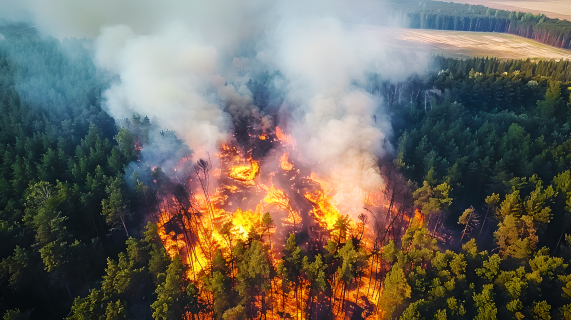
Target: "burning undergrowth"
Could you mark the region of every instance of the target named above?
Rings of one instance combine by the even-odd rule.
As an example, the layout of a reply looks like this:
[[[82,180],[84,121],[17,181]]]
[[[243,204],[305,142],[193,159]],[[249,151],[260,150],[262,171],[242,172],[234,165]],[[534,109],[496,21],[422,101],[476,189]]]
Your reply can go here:
[[[161,240],[170,258],[180,257],[188,267],[187,278],[198,283],[211,274],[215,255],[219,252],[230,262],[233,258],[233,248],[240,242],[247,243],[258,238],[267,245],[267,258],[275,268],[281,263],[286,238],[295,233],[302,249],[315,255],[321,253],[328,242],[357,241],[359,246],[375,253],[390,239],[398,239],[410,223],[405,197],[411,197],[407,186],[396,171],[385,171],[383,175],[390,186],[366,191],[341,172],[328,172],[320,169],[320,164],[306,159],[292,136],[278,126],[268,129],[258,125],[249,125],[241,129],[247,137],[241,145],[236,138],[220,145],[218,152],[198,160],[190,153],[182,157],[167,173],[160,168],[152,168],[152,188],[156,190],[155,204],[152,209],[151,220],[156,223]],[[376,314],[381,284],[381,275],[388,268],[380,262],[371,262],[367,279],[363,276],[340,296],[338,291],[332,294],[333,300],[329,301],[323,297],[316,301],[325,312],[341,313],[341,309],[359,310],[369,315]],[[288,301],[288,294],[282,293],[282,301],[275,299],[265,303],[276,304],[274,309],[264,311],[269,318],[279,318],[278,312],[303,315],[303,309]],[[202,297],[206,302],[210,298],[206,292]],[[282,290],[275,282],[276,292]]]

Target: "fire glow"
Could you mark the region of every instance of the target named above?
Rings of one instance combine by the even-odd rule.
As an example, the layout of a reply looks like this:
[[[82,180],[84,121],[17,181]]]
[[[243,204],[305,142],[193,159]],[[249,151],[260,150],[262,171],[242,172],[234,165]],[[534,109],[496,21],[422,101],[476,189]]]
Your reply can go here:
[[[320,177],[294,148],[295,140],[276,126],[275,135],[253,135],[254,139],[267,143],[271,141],[274,152],[255,160],[253,155],[228,144],[222,144],[213,162],[212,181],[197,173],[201,183],[206,182],[206,186],[202,185],[203,192],[191,193],[189,201],[192,205],[179,211],[173,209],[169,202],[176,203],[178,199],[163,199],[157,225],[160,237],[171,259],[179,255],[189,267],[187,275],[191,280],[199,279],[208,273],[214,252],[219,249],[228,260],[231,256],[231,249],[236,239],[247,240],[249,233],[262,228],[263,213],[268,212],[276,225],[265,232],[263,237],[267,236],[271,245],[268,252],[268,258],[275,267],[279,264],[283,240],[291,232],[315,232],[331,237],[342,237],[336,229],[338,221],[346,217],[347,229],[344,239],[359,238],[362,246],[372,251],[375,245],[373,232],[362,217],[362,207],[351,207],[346,200],[359,197],[359,203],[372,207],[387,209],[381,190],[365,191],[343,180],[343,173],[333,174],[328,179]],[[352,301],[362,309],[366,318],[378,316],[377,306],[382,289],[381,281],[376,281],[377,277],[363,276],[354,288],[348,289],[343,298],[333,283],[332,309],[337,318],[342,317],[343,301]],[[284,312],[301,319],[307,316],[303,306],[295,306],[294,294],[305,296],[309,293],[303,291],[296,293],[273,292],[278,298],[268,302],[273,306],[267,307],[265,318],[280,319]],[[369,275],[382,272],[383,266],[372,262],[367,271]],[[281,290],[280,280],[278,276],[272,280],[272,287]],[[422,214],[417,211],[412,220],[422,225]],[[196,179],[189,179],[191,185],[197,185]],[[208,301],[208,293],[203,293],[203,300]],[[204,319],[209,319],[212,314],[204,314]]]

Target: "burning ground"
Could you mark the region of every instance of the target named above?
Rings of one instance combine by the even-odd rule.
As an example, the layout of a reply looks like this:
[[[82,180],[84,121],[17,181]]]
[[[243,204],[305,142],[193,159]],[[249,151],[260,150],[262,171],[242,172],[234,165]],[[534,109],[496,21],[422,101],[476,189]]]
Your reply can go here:
[[[404,204],[411,195],[398,174],[385,171],[388,187],[365,191],[346,180],[342,172],[319,176],[319,165],[306,160],[296,147],[296,141],[278,127],[263,131],[249,130],[249,150],[244,150],[239,144],[222,144],[218,152],[209,160],[181,161],[175,169],[180,179],[167,178],[158,182],[160,199],[152,220],[156,225],[162,242],[172,260],[179,256],[187,267],[186,277],[198,285],[202,302],[207,305],[214,298],[208,287],[216,269],[214,256],[220,255],[228,265],[225,276],[235,282],[246,281],[235,253],[241,247],[251,248],[255,243],[262,246],[263,263],[267,263],[268,272],[256,275],[266,282],[246,302],[250,316],[277,319],[290,316],[294,318],[325,317],[376,317],[384,312],[381,306],[382,279],[391,266],[374,257],[382,253],[381,248],[391,239],[398,239],[407,229],[422,226],[423,215]],[[216,312],[208,307],[199,314],[200,318],[215,317]],[[329,282],[328,289],[316,287],[318,279]],[[313,277],[309,276],[311,263],[320,268]],[[302,250],[306,260],[302,260]]]

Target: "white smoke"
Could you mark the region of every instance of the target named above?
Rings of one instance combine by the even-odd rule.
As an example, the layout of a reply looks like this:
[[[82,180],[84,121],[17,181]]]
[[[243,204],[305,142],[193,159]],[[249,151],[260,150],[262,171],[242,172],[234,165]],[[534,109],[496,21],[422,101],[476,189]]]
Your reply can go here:
[[[215,0],[211,1],[193,0],[99,0],[95,1],[75,0],[0,0],[0,15],[12,21],[16,19],[23,20],[31,20],[39,30],[57,38],[72,37],[98,38],[101,26],[128,25],[138,34],[149,34],[161,29],[167,24],[173,22],[182,22],[191,29],[197,31],[203,36],[209,38],[209,43],[220,49],[227,50],[238,45],[244,38],[256,32],[268,9],[267,1],[257,0]]]
[[[261,59],[272,59],[290,82],[288,98],[289,104],[298,105],[305,114],[300,124],[293,127],[295,137],[304,142],[300,145],[304,150],[304,154],[314,161],[320,162],[325,171],[334,172],[343,175],[345,181],[352,181],[366,189],[380,187],[382,183],[376,160],[392,150],[387,140],[392,133],[389,118],[385,113],[378,98],[354,85],[355,82],[364,82],[367,73],[380,73],[389,78],[403,80],[413,72],[423,71],[420,69],[411,71],[407,59],[403,59],[386,48],[383,42],[382,35],[365,33],[356,35],[338,19],[330,18],[299,19],[293,18],[279,25],[271,36],[267,52],[260,52]]]
[[[382,101],[355,84],[364,83],[367,73],[380,73],[385,79],[402,80],[415,72],[423,72],[427,64],[424,59],[388,50],[382,34],[369,32],[355,33],[351,26],[357,23],[378,23],[383,14],[382,1],[292,1],[277,3],[258,0],[217,0],[211,1],[155,0],[104,0],[96,1],[56,0],[23,0],[18,6],[25,9],[41,29],[56,36],[86,36],[96,38],[96,61],[98,65],[118,75],[120,80],[104,93],[107,109],[116,118],[130,117],[135,112],[158,120],[161,125],[175,131],[194,151],[216,151],[217,144],[229,138],[231,120],[253,114],[261,120],[264,130],[274,123],[254,105],[251,92],[243,85],[253,70],[279,70],[287,81],[285,105],[296,108],[301,121],[287,126],[308,158],[322,164],[328,172],[339,171],[365,188],[379,187],[382,183],[377,164],[377,158],[392,150],[388,141],[392,132],[389,117],[382,107]],[[6,1],[0,0],[0,10],[7,6],[13,11],[15,7]]]
[[[212,46],[196,40],[191,30],[180,24],[166,26],[162,31],[148,35],[136,35],[130,27],[122,25],[102,28],[101,34],[97,40],[96,61],[98,65],[118,74],[121,80],[104,93],[105,105],[111,115],[118,119],[129,118],[136,113],[158,119],[161,126],[172,129],[192,147],[200,153],[215,149],[217,143],[224,140],[227,135],[228,121],[222,109],[208,97],[209,85],[216,79],[214,75],[217,69],[217,50]]]

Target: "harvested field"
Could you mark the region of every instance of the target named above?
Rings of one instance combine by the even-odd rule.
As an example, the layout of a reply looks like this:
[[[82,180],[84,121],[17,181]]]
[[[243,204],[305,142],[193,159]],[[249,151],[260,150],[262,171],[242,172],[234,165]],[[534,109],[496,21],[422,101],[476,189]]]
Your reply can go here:
[[[483,5],[487,7],[511,11],[515,11],[530,12],[536,14],[540,13],[545,15],[550,18],[557,18],[571,21],[571,0],[493,0],[444,0],[451,2],[479,5]]]
[[[357,35],[372,33],[382,39],[391,46],[429,52],[446,56],[464,58],[478,56],[488,56],[503,59],[524,59],[528,58],[539,59],[571,59],[571,51],[553,47],[522,37],[500,33],[476,32],[429,30],[421,29],[392,28],[367,25],[350,26],[351,32]]]

